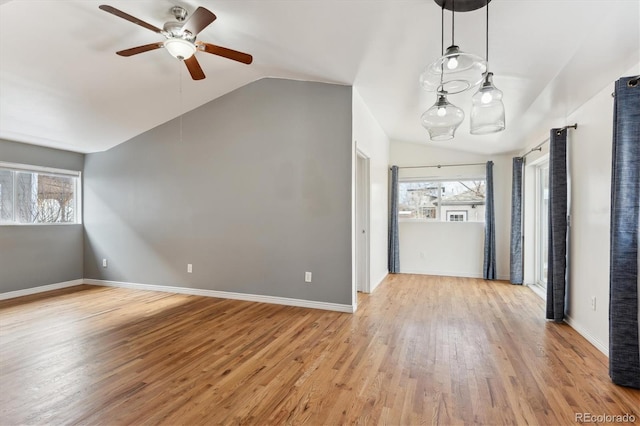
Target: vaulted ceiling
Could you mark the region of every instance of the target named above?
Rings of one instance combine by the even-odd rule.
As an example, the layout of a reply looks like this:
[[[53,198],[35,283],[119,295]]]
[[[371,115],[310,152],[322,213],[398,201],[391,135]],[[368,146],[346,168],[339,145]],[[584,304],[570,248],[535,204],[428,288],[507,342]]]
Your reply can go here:
[[[65,0],[47,1],[17,0],[0,2],[0,138],[87,153],[108,149],[250,82],[267,77],[275,77],[353,85],[391,139],[482,153],[498,153],[521,149],[531,134],[546,126],[563,124],[549,122],[549,117],[565,117],[601,89],[640,62],[640,0],[493,0],[490,5],[490,68],[495,74],[494,83],[504,92],[508,130],[492,136],[469,136],[467,118],[452,141],[432,143],[418,118],[436,99],[417,85],[421,69],[440,55],[441,11],[433,0],[166,0],[111,1]],[[192,12],[200,5],[217,14],[217,20],[199,34],[198,39],[253,54],[254,64],[246,65],[201,52],[196,55],[208,78],[194,82],[184,66],[162,49],[126,58],[115,55],[115,51],[162,40],[161,36],[98,9],[99,4],[108,4],[159,27],[172,18],[169,9],[177,4]],[[455,14],[456,42],[463,50],[484,56],[485,10]],[[470,93],[465,93],[449,99],[469,113]],[[446,14],[445,45],[450,44],[450,14]]]

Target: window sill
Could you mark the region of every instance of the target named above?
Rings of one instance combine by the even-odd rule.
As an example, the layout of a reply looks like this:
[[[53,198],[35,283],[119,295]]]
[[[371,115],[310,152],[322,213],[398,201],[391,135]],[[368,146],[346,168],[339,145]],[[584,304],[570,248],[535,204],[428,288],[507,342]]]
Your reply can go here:
[[[82,225],[82,223],[26,223],[0,222],[0,227],[23,227],[34,226],[38,227],[43,226],[65,226]]]
[[[415,219],[398,219],[399,223],[414,223],[437,224],[477,224],[484,225],[485,223],[484,221],[480,222],[481,221],[445,221],[435,220]]]

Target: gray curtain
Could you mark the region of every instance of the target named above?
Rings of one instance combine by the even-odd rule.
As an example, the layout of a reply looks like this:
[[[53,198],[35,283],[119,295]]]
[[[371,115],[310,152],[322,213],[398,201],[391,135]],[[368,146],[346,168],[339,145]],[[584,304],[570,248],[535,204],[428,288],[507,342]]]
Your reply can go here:
[[[523,263],[522,240],[522,183],[524,159],[521,157],[513,157],[512,185],[511,218],[510,253],[510,282],[513,284],[523,284]]]
[[[392,166],[391,169],[390,196],[390,212],[389,216],[390,220],[389,224],[388,253],[388,268],[390,273],[400,273],[399,246],[398,212],[398,166]]]
[[[552,129],[550,137],[549,182],[549,205],[548,270],[547,285],[546,318],[559,322],[564,321],[565,311],[566,281],[567,259],[567,156],[566,144],[567,136],[567,130],[557,129]]]
[[[638,315],[638,241],[640,206],[640,86],[637,78],[626,77],[617,81],[615,90],[612,170],[611,205],[610,265],[609,352],[610,376],[614,383],[624,386],[640,388],[640,349]]]
[[[485,212],[485,227],[484,250],[483,273],[483,278],[487,280],[496,280],[496,254],[495,231],[495,225],[493,179],[493,161],[488,161],[486,165],[486,189]]]

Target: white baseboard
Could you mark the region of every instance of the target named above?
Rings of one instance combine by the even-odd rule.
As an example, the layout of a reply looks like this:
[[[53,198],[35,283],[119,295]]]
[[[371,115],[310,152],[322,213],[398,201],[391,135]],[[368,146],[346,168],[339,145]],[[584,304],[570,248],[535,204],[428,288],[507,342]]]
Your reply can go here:
[[[482,278],[482,274],[472,273],[466,273],[446,271],[432,270],[403,270],[399,273],[406,274],[428,275],[435,276],[462,277],[465,278]]]
[[[546,295],[544,292],[545,290],[541,287],[535,284],[522,284],[527,287],[535,294],[539,297],[544,300],[546,300]]]
[[[435,276],[459,277],[464,278],[476,278],[483,279],[482,273],[470,273],[455,271],[456,272],[448,271],[419,270],[402,270],[401,274],[407,274],[430,275]],[[498,275],[497,280],[508,280],[511,278],[508,276],[504,276]]]
[[[609,358],[609,349],[608,344],[605,344],[598,339],[591,335],[589,331],[576,322],[570,317],[566,315],[564,321],[583,337],[604,354]]]
[[[385,280],[388,275],[388,271],[386,271],[377,281],[373,281],[374,285],[372,285],[370,289],[370,293],[374,293],[372,292]]]
[[[10,292],[0,293],[0,300],[5,300],[34,294],[60,289],[84,284],[84,279],[78,279],[80,280],[75,280],[41,286],[20,290],[12,291]]]
[[[608,357],[609,355],[609,351],[608,344],[605,344],[595,337],[588,331],[569,316],[565,316],[564,322],[570,326],[590,343]],[[546,300],[545,290],[539,286],[532,284],[525,284],[531,291],[542,299]]]
[[[141,290],[165,292],[183,294],[247,301],[300,307],[350,313],[355,311],[353,306],[341,304],[271,296],[250,294],[211,290],[170,286],[166,286],[123,282],[89,279],[84,279],[85,284],[101,286],[117,287]]]

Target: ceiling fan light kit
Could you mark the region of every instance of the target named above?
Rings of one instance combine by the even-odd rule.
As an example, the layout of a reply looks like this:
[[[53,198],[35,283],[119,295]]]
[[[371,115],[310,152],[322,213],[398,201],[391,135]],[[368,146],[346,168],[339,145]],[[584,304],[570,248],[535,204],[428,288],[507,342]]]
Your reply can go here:
[[[251,55],[238,51],[195,40],[198,34],[216,19],[216,15],[201,6],[190,16],[184,7],[176,6],[170,9],[176,20],[164,23],[163,30],[109,5],[99,5],[100,9],[166,37],[164,41],[127,49],[116,52],[118,55],[127,57],[164,47],[172,57],[184,62],[193,80],[204,80],[205,75],[195,55],[198,50],[246,64],[252,63],[253,59]]]
[[[179,60],[184,60],[189,58],[195,53],[197,49],[194,43],[181,38],[171,38],[163,41],[164,48],[175,58]]]
[[[452,44],[443,52],[441,57],[426,67],[419,77],[421,87],[428,91],[437,91],[437,102],[421,116],[422,124],[429,132],[430,139],[434,141],[452,139],[457,128],[461,123],[464,117],[464,112],[448,102],[447,95],[457,94],[471,89],[482,83],[480,89],[472,98],[472,107],[470,119],[470,134],[477,135],[495,133],[505,129],[505,114],[501,91],[497,89],[493,83],[493,73],[488,71],[488,27],[489,19],[488,12],[490,0],[434,0],[441,8],[441,44],[444,49],[444,9],[452,11]],[[464,52],[454,43],[455,27],[454,12],[465,12],[479,9],[486,6],[486,55],[484,59],[477,55]],[[456,109],[438,107],[444,102]],[[451,128],[444,132],[442,123],[447,123]],[[448,118],[449,113],[454,115]]]

